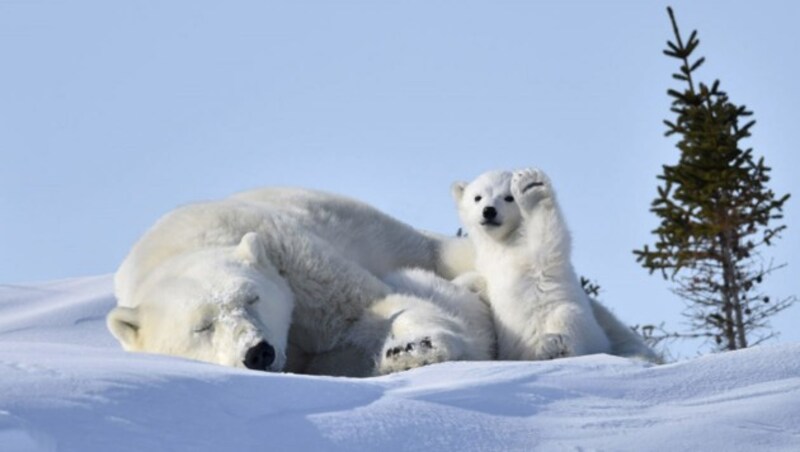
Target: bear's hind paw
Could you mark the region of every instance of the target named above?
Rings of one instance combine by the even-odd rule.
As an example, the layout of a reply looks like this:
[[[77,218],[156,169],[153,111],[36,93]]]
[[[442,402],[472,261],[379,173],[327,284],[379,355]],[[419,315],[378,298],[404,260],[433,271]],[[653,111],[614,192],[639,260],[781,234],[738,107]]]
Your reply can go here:
[[[574,355],[574,353],[567,337],[561,334],[546,334],[541,340],[537,354],[539,360],[548,360],[566,357]]]
[[[384,349],[380,357],[377,369],[378,374],[383,375],[445,361],[450,360],[449,348],[442,342],[429,336],[425,336],[420,338],[412,340],[396,341],[390,341]]]

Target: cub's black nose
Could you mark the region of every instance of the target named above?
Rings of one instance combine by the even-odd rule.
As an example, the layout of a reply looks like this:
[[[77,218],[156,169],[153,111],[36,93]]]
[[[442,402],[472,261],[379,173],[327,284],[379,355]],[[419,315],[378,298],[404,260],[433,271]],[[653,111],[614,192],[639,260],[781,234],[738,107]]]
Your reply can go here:
[[[486,206],[483,210],[482,214],[485,219],[490,220],[494,219],[497,215],[497,212],[495,208],[490,206]]]
[[[249,369],[258,370],[266,370],[275,360],[275,349],[265,341],[261,341],[247,351],[243,364]]]

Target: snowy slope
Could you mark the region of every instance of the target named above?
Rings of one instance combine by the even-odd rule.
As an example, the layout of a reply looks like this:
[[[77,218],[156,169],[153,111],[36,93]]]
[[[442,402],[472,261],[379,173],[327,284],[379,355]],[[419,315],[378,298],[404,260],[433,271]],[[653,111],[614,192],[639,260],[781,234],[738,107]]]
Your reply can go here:
[[[593,356],[536,363],[510,362],[446,363],[380,378],[352,379],[262,373],[232,369],[167,357],[123,353],[105,330],[103,315],[113,306],[110,276],[23,286],[0,286],[0,451],[84,451],[363,450],[458,450],[726,450],[800,450],[800,344],[765,347],[655,367],[610,356]]]

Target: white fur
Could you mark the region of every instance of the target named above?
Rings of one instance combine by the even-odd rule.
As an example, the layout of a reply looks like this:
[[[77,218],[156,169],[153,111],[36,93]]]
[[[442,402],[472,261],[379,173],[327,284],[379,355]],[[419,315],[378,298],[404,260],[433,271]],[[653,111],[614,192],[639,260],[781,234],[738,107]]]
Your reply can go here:
[[[384,355],[399,346],[410,337],[421,338],[411,343],[413,354],[437,353],[432,350],[416,346],[427,338],[447,351],[445,356],[455,356],[462,360],[486,360],[495,358],[495,346],[496,340],[490,310],[477,294],[464,287],[443,279],[431,272],[419,269],[407,269],[388,275],[384,280],[397,292],[410,297],[415,301],[406,310],[397,327],[403,328],[402,341],[387,341],[383,351]],[[401,362],[385,362],[381,365],[402,366]],[[401,307],[396,304],[389,308],[396,311]],[[431,302],[424,304],[419,303],[420,299]]]
[[[460,245],[419,232],[362,203],[335,195],[299,189],[264,189],[240,194],[225,200],[187,205],[164,216],[138,241],[115,275],[115,290],[119,305],[107,317],[109,328],[126,350],[176,355],[241,368],[248,352],[264,341],[275,350],[275,360],[264,370],[359,376],[388,372],[441,361],[464,359],[490,359],[493,342],[489,312],[476,296],[466,293],[432,273],[446,274],[464,266],[444,250]],[[409,353],[422,340],[426,353]],[[417,294],[424,281],[430,293]],[[402,272],[405,267],[417,267],[422,270]],[[386,353],[403,346],[403,353]],[[382,280],[395,281],[395,289]]]
[[[484,292],[492,307],[498,339],[498,358],[514,360],[539,360],[612,351],[610,340],[596,318],[591,301],[582,288],[570,262],[570,236],[555,197],[550,181],[541,170],[527,169],[518,172],[494,171],[485,173],[469,184],[458,183],[453,186],[453,195],[457,202],[460,218],[475,248],[476,256],[475,267],[485,281]],[[620,325],[606,309],[601,307],[604,319],[616,334]],[[495,216],[489,219],[483,212],[494,208]],[[471,285],[481,286],[473,277]]]

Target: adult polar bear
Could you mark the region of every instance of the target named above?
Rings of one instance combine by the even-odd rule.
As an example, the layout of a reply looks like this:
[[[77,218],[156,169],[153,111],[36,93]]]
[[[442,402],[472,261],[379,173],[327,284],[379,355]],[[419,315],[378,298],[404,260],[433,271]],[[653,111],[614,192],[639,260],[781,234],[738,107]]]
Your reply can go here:
[[[473,276],[471,284],[484,293],[492,307],[498,339],[498,359],[535,360],[594,353],[609,353],[657,362],[658,358],[636,333],[622,323],[606,308],[585,294],[572,267],[570,255],[570,237],[549,179],[540,169],[527,169],[515,172],[489,170],[470,183],[458,182],[451,186],[461,220],[475,247],[475,266],[479,276]]]
[[[354,376],[381,374],[446,360],[492,359],[495,338],[488,308],[472,293],[432,274],[451,277],[460,271],[459,241],[428,236],[366,205],[347,198],[309,190],[271,188],[242,193],[225,200],[187,205],[164,216],[137,242],[115,275],[115,292],[119,305],[106,317],[109,328],[126,350],[168,354],[232,366],[266,370]],[[426,270],[402,270],[408,266]]]

